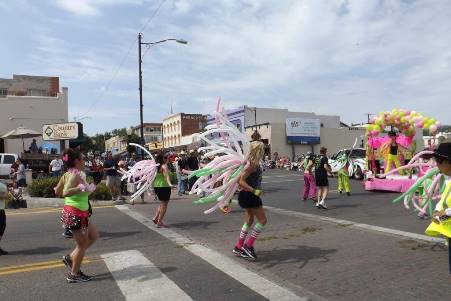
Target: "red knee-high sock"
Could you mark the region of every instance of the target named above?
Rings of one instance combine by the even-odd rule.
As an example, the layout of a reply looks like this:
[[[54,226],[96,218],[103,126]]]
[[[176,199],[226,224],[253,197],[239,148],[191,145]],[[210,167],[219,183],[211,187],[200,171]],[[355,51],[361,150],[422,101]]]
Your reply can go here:
[[[237,248],[241,249],[246,239],[248,233],[249,227],[247,223],[244,223],[241,230],[239,239],[238,240],[236,246]]]
[[[254,243],[258,236],[262,231],[263,230],[265,225],[263,225],[259,223],[257,223],[254,227],[251,234],[249,238],[247,239],[246,244],[249,247],[253,247]]]

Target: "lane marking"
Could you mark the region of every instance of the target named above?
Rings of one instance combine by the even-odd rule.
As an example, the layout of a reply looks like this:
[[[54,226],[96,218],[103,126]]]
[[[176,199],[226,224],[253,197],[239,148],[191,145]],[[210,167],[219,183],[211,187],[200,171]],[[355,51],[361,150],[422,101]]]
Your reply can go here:
[[[168,239],[204,260],[230,277],[236,280],[262,296],[270,300],[292,301],[297,300],[301,300],[305,301],[309,298],[299,296],[275,283],[265,278],[260,275],[249,270],[228,257],[218,252],[196,242],[167,228],[156,228],[152,221],[141,214],[124,205],[115,206],[121,211],[144,225],[153,231]]]
[[[111,253],[101,255],[104,261],[110,271],[121,291],[127,301],[135,301],[158,300],[165,301],[172,300],[191,301],[192,299],[178,286],[164,274],[140,252],[136,250],[129,250],[127,251]]]
[[[388,235],[402,237],[417,240],[435,243],[439,243],[444,244],[445,240],[441,238],[437,238],[410,232],[366,224],[351,221],[329,217],[306,213],[288,210],[269,206],[264,206],[265,209],[272,212],[293,217],[306,218],[311,220],[318,221],[318,220],[341,225],[351,228],[367,230]]]
[[[61,260],[55,260],[51,261],[47,261],[28,264],[23,265],[9,266],[0,268],[0,276],[10,275],[12,274],[30,272],[41,270],[58,268],[65,267]],[[83,259],[83,264],[87,264],[97,262],[102,259],[99,257],[92,257]]]
[[[5,211],[7,216],[25,215],[38,214],[52,213],[57,212],[61,212],[62,208],[54,208],[50,209],[46,209],[29,211],[21,212],[12,212],[8,210]],[[106,208],[113,208],[116,206],[112,205],[109,205],[105,206],[97,206],[99,207],[92,206],[93,210],[101,209]]]

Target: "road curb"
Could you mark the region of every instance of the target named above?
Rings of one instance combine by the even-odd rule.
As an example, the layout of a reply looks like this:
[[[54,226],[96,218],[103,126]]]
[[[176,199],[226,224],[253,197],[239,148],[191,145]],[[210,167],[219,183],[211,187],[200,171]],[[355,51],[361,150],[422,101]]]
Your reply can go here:
[[[27,208],[31,209],[46,208],[62,208],[64,205],[64,199],[60,198],[49,198],[31,197],[27,196],[23,198],[26,200],[27,204]],[[91,204],[94,206],[108,206],[122,204],[125,202],[123,201],[118,202],[116,201],[110,201],[112,200],[107,201],[101,200],[90,200]]]

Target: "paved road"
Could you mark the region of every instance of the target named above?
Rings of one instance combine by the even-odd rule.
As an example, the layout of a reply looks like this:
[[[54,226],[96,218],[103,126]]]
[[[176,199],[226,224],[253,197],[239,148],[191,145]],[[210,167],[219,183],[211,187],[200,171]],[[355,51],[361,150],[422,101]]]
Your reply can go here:
[[[3,245],[12,254],[0,257],[0,300],[266,300],[428,300],[432,297],[445,300],[451,295],[451,288],[448,284],[447,252],[442,245],[422,242],[402,237],[320,220],[320,216],[325,215],[404,230],[415,229],[421,234],[421,222],[399,206],[390,204],[391,195],[370,194],[357,190],[359,183],[353,183],[355,194],[349,198],[332,194],[327,213],[297,199],[302,183],[298,174],[281,171],[270,171],[264,177],[265,205],[286,209],[280,212],[268,210],[268,225],[255,245],[260,259],[256,262],[248,262],[232,256],[230,252],[237,237],[242,223],[242,211],[235,206],[230,215],[215,213],[206,216],[201,212],[209,206],[192,205],[192,198],[175,198],[171,201],[167,219],[170,229],[156,229],[150,220],[157,203],[95,208],[93,220],[98,227],[101,238],[89,251],[84,269],[87,273],[95,275],[95,281],[83,284],[68,284],[65,280],[66,269],[58,260],[71,249],[73,242],[62,238],[58,209],[8,212],[8,226]],[[317,215],[305,218],[290,214],[306,212]],[[399,209],[399,217],[387,218],[395,215],[393,211]],[[384,215],[385,221],[379,221],[377,215]],[[374,206],[377,201],[381,206]]]

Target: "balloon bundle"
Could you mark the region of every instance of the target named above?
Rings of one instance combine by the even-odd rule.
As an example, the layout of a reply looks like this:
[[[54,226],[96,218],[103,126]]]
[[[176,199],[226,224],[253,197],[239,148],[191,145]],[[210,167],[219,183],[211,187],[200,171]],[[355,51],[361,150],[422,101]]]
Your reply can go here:
[[[432,136],[436,134],[441,124],[436,119],[427,117],[419,112],[400,109],[401,110],[395,109],[389,112],[383,112],[372,118],[367,126],[367,136],[372,137],[378,136],[388,126],[396,127],[403,134],[408,137],[413,137],[415,134],[415,128],[424,129],[428,129]]]
[[[155,177],[157,173],[159,164],[156,163],[154,158],[151,153],[140,145],[132,143],[129,144],[139,148],[143,151],[150,157],[150,159],[144,160],[138,162],[132,167],[128,170],[121,169],[122,176],[122,180],[127,180],[128,182],[137,186],[137,190],[131,197],[130,202],[132,203],[139,197],[144,193],[151,190]]]
[[[409,210],[411,205],[423,216],[428,213],[431,217],[435,207],[434,202],[439,201],[445,185],[444,176],[440,172],[434,163],[429,163],[419,162],[420,157],[426,155],[432,155],[433,151],[423,151],[414,156],[408,164],[406,165],[386,173],[385,176],[396,172],[403,169],[420,168],[421,170],[425,170],[425,174],[414,183],[408,190],[393,201],[395,203],[404,200],[404,206]]]
[[[238,188],[239,184],[239,180],[248,165],[247,158],[250,148],[250,144],[246,137],[227,118],[224,114],[220,106],[220,100],[218,100],[216,110],[213,114],[215,119],[215,123],[207,127],[205,132],[197,136],[207,144],[207,146],[199,148],[199,151],[205,151],[205,157],[214,159],[202,168],[191,173],[188,177],[199,177],[192,188],[191,193],[205,196],[194,202],[197,204],[204,204],[216,202],[215,206],[205,211],[204,214],[209,214],[217,209],[227,207],[231,199]]]

